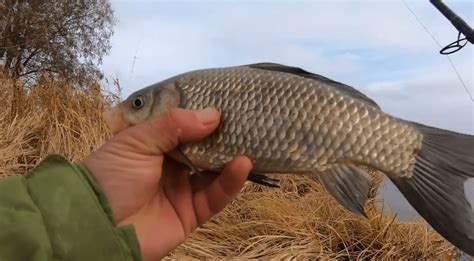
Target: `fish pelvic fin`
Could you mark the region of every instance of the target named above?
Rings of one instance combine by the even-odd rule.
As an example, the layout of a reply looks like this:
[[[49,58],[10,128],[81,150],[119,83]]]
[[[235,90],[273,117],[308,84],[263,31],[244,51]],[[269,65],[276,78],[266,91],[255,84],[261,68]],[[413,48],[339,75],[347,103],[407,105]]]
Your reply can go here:
[[[279,188],[279,180],[277,179],[271,178],[263,174],[251,173],[248,176],[247,180],[253,182],[253,183],[269,187],[274,188]]]
[[[440,234],[454,245],[469,255],[474,256],[474,213],[465,193],[464,184],[468,179],[474,177],[474,136],[457,133],[430,127],[415,123],[411,123],[423,133],[423,140],[421,149],[416,158],[413,175],[409,177],[399,177],[392,175],[391,179],[398,188],[420,215]]]
[[[352,164],[348,163],[349,164],[335,164],[331,166],[326,170],[316,175],[329,193],[343,206],[348,210],[356,214],[367,217],[364,208],[365,203],[368,199],[371,183],[371,177],[366,171]]]

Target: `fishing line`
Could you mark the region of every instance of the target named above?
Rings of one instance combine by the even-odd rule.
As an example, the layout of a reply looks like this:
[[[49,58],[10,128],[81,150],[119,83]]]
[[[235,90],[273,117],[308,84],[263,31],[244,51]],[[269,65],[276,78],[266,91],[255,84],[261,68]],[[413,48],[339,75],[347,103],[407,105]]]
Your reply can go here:
[[[134,57],[133,58],[132,67],[131,65],[130,79],[129,79],[131,82],[133,75],[136,61],[138,57],[137,56],[138,53],[141,40],[142,37],[140,37],[138,41]]]
[[[445,47],[444,47],[438,42],[434,36],[428,29],[421,20],[416,14],[408,5],[405,0],[402,0],[402,1],[404,5],[415,18],[429,36],[430,36],[443,52],[442,54],[446,54],[446,56],[450,64],[456,75],[462,86],[468,95],[471,102],[474,102],[474,99],[468,88],[465,83],[451,59],[449,55],[450,54],[455,52],[459,50],[447,52],[446,51],[452,48],[457,47],[460,49],[466,45],[467,41],[463,44],[465,45],[459,44],[466,38],[460,39],[461,35],[459,32],[458,39],[458,40],[452,43]],[[462,46],[460,48],[456,45]],[[448,47],[451,46],[452,44],[452,47]]]
[[[136,61],[138,58],[138,56],[137,56],[140,49],[140,45],[143,39],[144,36],[143,25],[140,31],[140,34],[138,39],[137,44],[133,58],[133,60],[131,68],[130,76],[129,81],[131,82],[132,80],[135,67]]]

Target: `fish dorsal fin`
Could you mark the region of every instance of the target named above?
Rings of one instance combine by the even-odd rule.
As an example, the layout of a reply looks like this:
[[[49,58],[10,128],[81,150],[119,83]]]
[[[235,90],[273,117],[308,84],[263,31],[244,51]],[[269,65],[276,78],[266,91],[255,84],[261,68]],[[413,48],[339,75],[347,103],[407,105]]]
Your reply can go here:
[[[293,74],[302,77],[313,79],[324,83],[341,91],[347,95],[362,100],[371,105],[376,107],[376,108],[380,109],[377,103],[368,97],[364,94],[352,87],[344,84],[325,77],[317,74],[311,73],[300,68],[287,66],[285,65],[273,63],[257,63],[253,64],[247,65],[248,67],[253,68],[265,70],[281,72]]]
[[[342,205],[347,209],[354,213],[367,217],[367,216],[364,210],[364,206],[368,198],[371,183],[371,179],[369,174],[360,168],[352,164],[335,164],[328,169],[318,174],[319,179],[328,192]]]

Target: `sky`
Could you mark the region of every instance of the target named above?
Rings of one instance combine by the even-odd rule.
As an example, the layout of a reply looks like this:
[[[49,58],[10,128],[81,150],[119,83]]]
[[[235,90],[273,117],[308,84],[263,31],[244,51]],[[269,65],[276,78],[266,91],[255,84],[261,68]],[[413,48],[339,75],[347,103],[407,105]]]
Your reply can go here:
[[[197,69],[240,65],[258,62],[274,62],[298,67],[353,86],[376,101],[384,111],[394,116],[437,127],[474,135],[474,104],[466,92],[446,56],[438,54],[440,49],[436,41],[443,47],[457,39],[457,30],[426,0],[407,1],[399,0],[336,0],[328,1],[310,0],[306,1],[256,0],[218,0],[159,1],[131,0],[127,1],[111,1],[117,20],[110,55],[105,58],[101,67],[106,77],[118,79],[123,90],[123,98],[137,90],[180,73]],[[449,56],[469,91],[474,97],[474,46],[469,44],[460,51]],[[445,1],[447,5],[474,28],[474,0]],[[383,196],[394,209],[406,209],[404,199],[388,182]],[[474,201],[474,179],[465,185],[471,197]],[[435,39],[431,38],[408,8],[414,12]]]

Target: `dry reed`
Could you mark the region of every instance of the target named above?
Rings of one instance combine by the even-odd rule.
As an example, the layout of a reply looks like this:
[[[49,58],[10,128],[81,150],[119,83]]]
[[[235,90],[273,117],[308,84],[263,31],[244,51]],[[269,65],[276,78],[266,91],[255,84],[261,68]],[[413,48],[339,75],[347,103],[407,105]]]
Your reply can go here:
[[[271,189],[251,184],[247,184],[240,196],[222,212],[190,236],[187,242],[170,254],[166,259],[291,259],[339,259],[343,260],[364,259],[378,260],[421,259],[456,259],[457,251],[436,233],[429,229],[423,221],[411,222],[404,222],[397,219],[392,215],[382,215],[374,198],[366,205],[368,219],[356,216],[343,209],[317,182],[305,177],[281,175],[281,189]],[[113,101],[108,97],[104,97],[97,86],[92,86],[86,90],[75,90],[63,82],[44,79],[17,97],[13,96],[14,81],[0,76],[0,103],[4,109],[0,113],[0,176],[23,175],[48,154],[57,153],[64,155],[72,160],[80,160],[110,137],[101,114]],[[381,176],[375,175],[372,196],[382,181]]]
[[[27,89],[18,89],[17,83],[0,75],[0,103],[2,107],[0,114],[0,176],[21,175],[29,170],[48,154],[61,154],[72,160],[82,158],[103,143],[110,135],[101,114],[111,103],[110,97],[103,97],[98,86],[92,85],[83,90],[76,90],[64,82],[45,79]]]

